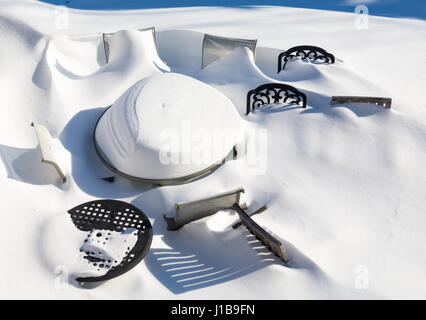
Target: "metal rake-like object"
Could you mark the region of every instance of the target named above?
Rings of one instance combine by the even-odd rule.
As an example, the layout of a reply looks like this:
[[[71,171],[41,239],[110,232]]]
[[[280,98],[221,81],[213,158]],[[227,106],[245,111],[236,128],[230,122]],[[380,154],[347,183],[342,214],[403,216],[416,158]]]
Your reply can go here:
[[[92,201],[76,206],[68,211],[74,224],[79,230],[89,232],[86,242],[93,236],[93,230],[105,230],[105,232],[99,232],[95,236],[99,237],[98,241],[102,241],[106,242],[111,231],[122,233],[134,229],[137,236],[137,240],[133,248],[128,247],[121,261],[111,261],[98,256],[96,252],[86,251],[84,258],[98,268],[104,268],[108,270],[103,276],[80,277],[76,279],[79,282],[92,282],[103,281],[111,279],[121,275],[133,268],[144,258],[150,247],[153,235],[151,223],[145,214],[138,208],[128,203],[122,201],[105,199],[107,200],[100,200]]]
[[[246,227],[251,233],[255,235],[258,240],[284,262],[287,263],[288,259],[282,243],[252,220],[252,218],[246,213],[242,207],[246,208],[245,203],[240,203],[242,193],[244,193],[244,189],[240,187],[234,190],[222,193],[206,198],[190,202],[177,204],[175,206],[175,215],[172,217],[163,216],[168,224],[168,230],[177,230],[186,224],[206,217],[212,215],[221,210],[226,209],[231,209],[236,210],[241,221],[236,223],[231,227],[236,230],[240,225],[240,223]],[[251,214],[252,215],[262,212],[266,209],[266,205]]]
[[[281,242],[266,231],[250,218],[250,217],[236,202],[233,206],[233,208],[238,214],[240,218],[242,223],[251,233],[255,235],[258,240],[278,257],[285,263],[288,263],[288,258],[284,248],[282,242]]]

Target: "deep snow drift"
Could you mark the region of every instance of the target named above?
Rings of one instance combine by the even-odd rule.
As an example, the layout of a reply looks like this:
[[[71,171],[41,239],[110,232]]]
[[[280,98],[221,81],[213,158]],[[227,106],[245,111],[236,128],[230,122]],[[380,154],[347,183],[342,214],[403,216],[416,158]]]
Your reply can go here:
[[[369,17],[369,29],[357,29],[354,14],[290,8],[190,8],[112,12],[69,11],[65,18],[53,7],[35,1],[1,1],[0,16],[0,99],[0,182],[3,224],[0,240],[2,253],[0,295],[4,298],[164,298],[280,298],[426,298],[426,288],[422,285],[426,279],[424,247],[426,220],[426,153],[426,107],[424,98],[426,33],[425,21]],[[253,158],[243,156],[227,163],[206,178],[185,185],[156,188],[117,177],[114,183],[103,181],[112,174],[97,158],[92,141],[93,130],[99,116],[131,86],[159,67],[165,72],[183,73],[216,88],[231,100],[244,123],[247,144],[256,148]],[[98,198],[114,198],[129,202],[145,211],[153,226],[154,235],[151,248],[144,260],[128,273],[93,289],[83,289],[63,281],[72,268],[54,257],[58,250],[71,250],[78,245],[66,237],[65,215],[67,210],[81,203]],[[235,230],[230,227],[238,218],[234,212],[223,212],[188,225],[176,232],[167,231],[162,215],[172,213],[174,203],[195,200],[241,186],[246,189],[246,202],[251,211],[267,203],[267,210],[253,219],[284,242],[290,263],[286,266],[272,256],[242,228]],[[283,81],[306,92],[309,107],[287,106],[266,107],[244,117],[245,97],[248,90],[269,81]],[[216,35],[259,40],[255,58],[242,48],[201,70],[201,46],[204,32]],[[64,157],[68,160],[68,181],[61,185],[53,168],[41,163],[34,130],[30,125],[33,121],[43,124],[60,143]],[[319,45],[337,56],[335,65],[322,65],[298,61],[290,62],[282,73],[276,75],[277,55],[284,49],[301,44]],[[343,95],[391,96],[393,101],[392,109],[360,104],[330,106],[330,96]],[[145,46],[137,29],[156,26],[159,57]],[[128,29],[117,41],[111,40],[111,59],[106,65],[102,34]]]

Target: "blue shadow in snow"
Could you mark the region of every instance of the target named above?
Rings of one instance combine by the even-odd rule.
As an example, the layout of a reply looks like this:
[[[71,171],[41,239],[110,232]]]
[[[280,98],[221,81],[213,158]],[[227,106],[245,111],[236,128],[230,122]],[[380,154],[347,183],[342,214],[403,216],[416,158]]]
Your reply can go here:
[[[132,196],[153,188],[152,186],[144,183],[131,181],[116,175],[108,169],[105,166],[99,158],[96,153],[93,140],[93,132],[98,119],[104,111],[104,108],[94,108],[80,111],[70,120],[60,135],[59,138],[65,148],[71,153],[72,165],[72,175],[77,185],[85,192],[93,196],[104,198],[120,198]],[[106,182],[103,178],[115,176],[115,183]]]
[[[167,211],[170,206],[159,188],[145,193],[133,200],[132,204],[140,208],[152,218],[154,218],[153,229],[154,236],[161,236],[165,246],[157,247],[153,244],[144,260],[151,273],[167,288],[176,295],[186,292],[227,282],[244,276],[272,265],[279,265],[283,268],[297,269],[308,273],[317,281],[327,284],[331,284],[326,274],[308,257],[289,242],[281,240],[287,252],[290,262],[285,264],[266,248],[243,226],[235,230],[229,225],[222,230],[214,231],[210,229],[206,223],[208,218],[188,224],[176,231],[167,231],[167,225],[161,216],[166,212],[168,216],[172,213]],[[229,211],[233,215],[237,218],[235,212]]]

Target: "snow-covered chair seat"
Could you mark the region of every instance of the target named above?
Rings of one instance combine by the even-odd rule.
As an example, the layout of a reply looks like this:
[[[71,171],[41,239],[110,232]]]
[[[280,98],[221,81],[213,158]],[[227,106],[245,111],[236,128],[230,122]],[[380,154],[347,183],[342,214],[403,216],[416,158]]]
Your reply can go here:
[[[68,212],[74,225],[81,231],[88,232],[86,237],[80,249],[80,254],[88,263],[86,271],[81,273],[76,280],[80,282],[92,282],[109,280],[125,273],[137,265],[145,256],[151,245],[153,235],[151,223],[145,214],[138,208],[126,202],[115,200],[96,200],[81,204],[67,211]]]
[[[63,163],[63,159],[57,157],[59,152],[61,151],[57,140],[52,138],[48,129],[44,126],[38,123],[33,122],[30,126],[34,127],[37,138],[39,143],[39,147],[41,152],[41,161],[50,165],[54,167],[62,183],[65,183],[67,179],[63,169],[64,165]]]
[[[150,28],[138,29],[140,33],[140,41],[146,48],[146,52],[150,53],[152,57],[158,58],[158,60],[162,62],[158,65],[160,66],[165,63],[158,57],[158,49],[155,30],[155,27],[148,27]],[[111,55],[114,54],[114,50],[120,50],[120,48],[115,47],[114,39],[117,33],[103,33],[103,38],[104,50],[107,64],[111,59]]]
[[[145,257],[151,246],[153,234],[152,226],[148,217],[144,212],[132,204],[117,200],[101,199],[82,203],[68,210],[51,215],[44,224],[42,239],[45,263],[55,269],[55,274],[61,272],[67,278],[58,280],[66,281],[71,280],[76,281],[81,285],[113,279],[127,272],[133,268]]]
[[[235,48],[240,47],[246,47],[251,50],[254,56],[256,48],[257,40],[241,39],[235,38],[223,37],[207,34],[205,34],[204,37],[202,49],[202,68],[204,68],[213,62],[231,53]]]

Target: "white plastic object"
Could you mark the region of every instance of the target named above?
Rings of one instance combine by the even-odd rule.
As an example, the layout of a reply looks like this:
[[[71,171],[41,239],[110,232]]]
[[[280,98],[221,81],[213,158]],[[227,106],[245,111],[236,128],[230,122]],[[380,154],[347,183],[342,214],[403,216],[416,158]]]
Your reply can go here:
[[[30,124],[35,128],[36,135],[38,139],[42,157],[41,161],[48,164],[52,165],[56,170],[63,184],[66,182],[66,177],[57,160],[55,156],[55,149],[53,139],[50,134],[46,127],[40,124],[34,122]]]

